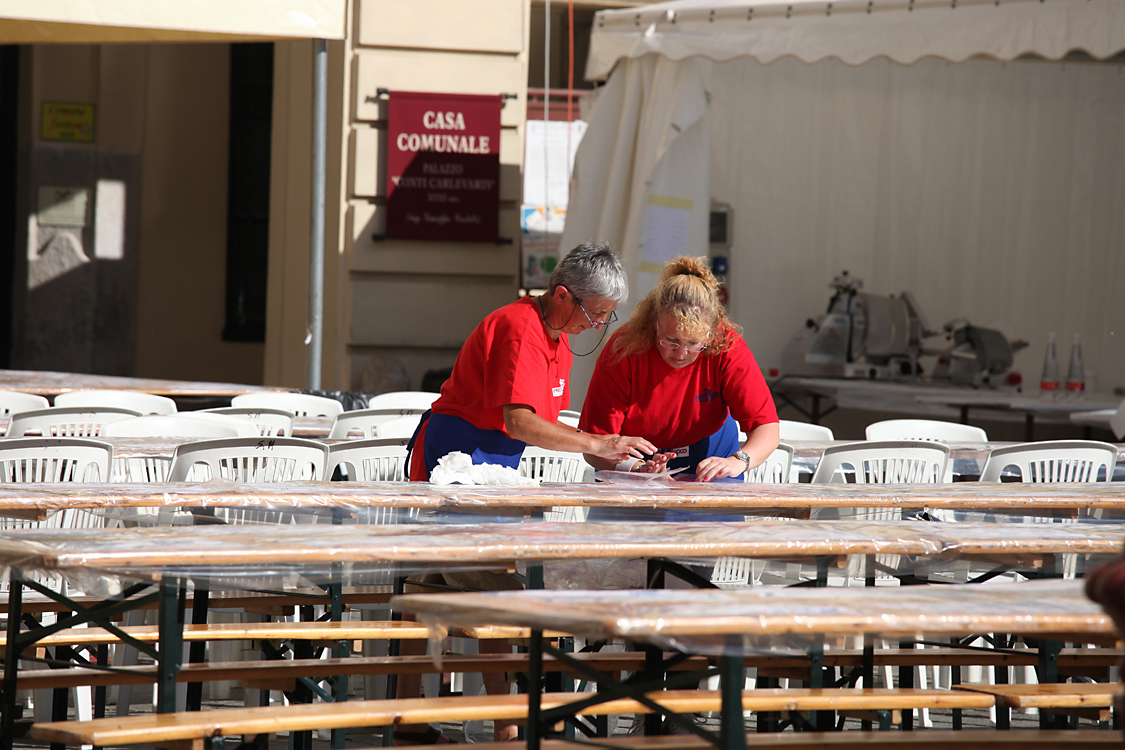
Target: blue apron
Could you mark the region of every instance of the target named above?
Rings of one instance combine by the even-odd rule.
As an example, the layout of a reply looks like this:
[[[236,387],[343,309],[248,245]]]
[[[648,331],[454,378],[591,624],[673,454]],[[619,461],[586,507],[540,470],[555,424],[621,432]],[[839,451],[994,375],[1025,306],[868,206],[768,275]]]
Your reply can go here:
[[[478,428],[465,420],[452,415],[432,414],[429,419],[424,442],[424,459],[428,476],[434,470],[439,459],[451,452],[458,451],[470,456],[474,465],[485,464],[497,464],[518,470],[521,457],[526,446],[525,442],[512,439],[499,430],[490,430]]]
[[[593,507],[590,511],[587,520],[592,522],[601,521],[713,521],[742,522],[746,516],[697,511]],[[717,456],[729,457],[740,449],[737,424],[729,414],[719,430],[689,446],[686,455],[678,456],[668,462],[668,469],[677,469],[685,466],[690,473],[694,473],[699,462],[708,457]],[[666,452],[675,448],[661,448]]]

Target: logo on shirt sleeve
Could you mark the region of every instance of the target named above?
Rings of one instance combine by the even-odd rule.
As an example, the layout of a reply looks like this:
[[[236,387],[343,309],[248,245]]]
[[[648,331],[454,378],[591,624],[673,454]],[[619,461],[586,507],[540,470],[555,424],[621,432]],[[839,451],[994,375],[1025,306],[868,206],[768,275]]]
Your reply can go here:
[[[559,378],[559,386],[552,388],[552,397],[562,397],[565,387],[565,379]]]

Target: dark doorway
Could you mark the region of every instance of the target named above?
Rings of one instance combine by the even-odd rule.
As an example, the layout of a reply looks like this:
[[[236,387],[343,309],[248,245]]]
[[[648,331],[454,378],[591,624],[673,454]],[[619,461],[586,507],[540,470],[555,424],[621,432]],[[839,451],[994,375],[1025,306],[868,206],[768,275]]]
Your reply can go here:
[[[14,45],[0,46],[0,368],[10,367],[13,314],[13,294],[17,209],[17,182],[19,47]]]
[[[230,134],[226,294],[225,324],[222,339],[229,341],[265,341],[269,214],[273,71],[273,43],[241,43],[231,45]]]

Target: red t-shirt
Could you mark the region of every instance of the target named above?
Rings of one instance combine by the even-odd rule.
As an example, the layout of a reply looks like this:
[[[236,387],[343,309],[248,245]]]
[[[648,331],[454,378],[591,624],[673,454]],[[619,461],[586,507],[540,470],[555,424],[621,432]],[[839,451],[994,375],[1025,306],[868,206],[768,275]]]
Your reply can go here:
[[[433,413],[457,416],[482,429],[506,431],[503,418],[503,406],[507,404],[527,404],[539,416],[551,422],[557,422],[559,412],[569,406],[569,373],[573,357],[568,347],[566,334],[561,334],[558,342],[551,339],[539,315],[539,310],[533,298],[525,297],[490,314],[473,331],[459,353],[450,378],[442,387],[440,396],[432,405]]]
[[[747,434],[758,425],[778,422],[775,404],[762,374],[744,340],[735,334],[729,350],[716,355],[701,354],[690,366],[677,369],[667,364],[654,346],[643,353],[618,359],[612,352],[616,333],[597,360],[582,411],[580,427],[588,432],[643,437],[665,450],[687,446],[719,431],[729,412]]]

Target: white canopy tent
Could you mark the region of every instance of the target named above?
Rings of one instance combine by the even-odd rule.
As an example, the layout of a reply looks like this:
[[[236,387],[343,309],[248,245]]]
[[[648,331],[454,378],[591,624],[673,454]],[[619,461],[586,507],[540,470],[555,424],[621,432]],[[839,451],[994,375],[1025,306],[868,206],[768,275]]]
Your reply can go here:
[[[1118,61],[1099,63],[1125,50],[1125,3],[1120,0],[835,0],[742,0],[680,0],[636,9],[600,12],[593,27],[587,76],[608,81],[598,92],[590,125],[577,155],[563,247],[597,236],[614,242],[632,273],[632,303],[650,289],[661,261],[677,253],[707,254],[707,218],[712,199],[733,207],[733,234],[728,281],[731,311],[763,368],[779,367],[781,348],[806,318],[824,311],[830,278],[846,268],[874,293],[914,292],[933,327],[958,316],[1032,343],[1016,361],[1030,385],[1037,378],[1047,331],[1058,331],[1065,351],[1068,333],[1083,332],[1087,367],[1096,371],[1102,388],[1125,384],[1125,294],[1125,222],[1120,221],[1125,192],[1125,73]],[[572,373],[572,394],[580,401],[594,362],[579,360]]]
[[[327,86],[327,40],[344,40],[347,28],[347,0],[5,0],[0,6],[0,44],[80,44],[265,41],[303,38],[316,40],[313,83],[312,205],[311,209],[308,388],[320,389],[322,349],[323,274],[325,207]]]

